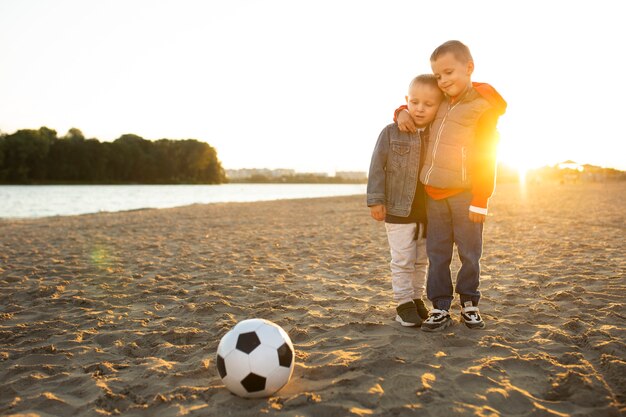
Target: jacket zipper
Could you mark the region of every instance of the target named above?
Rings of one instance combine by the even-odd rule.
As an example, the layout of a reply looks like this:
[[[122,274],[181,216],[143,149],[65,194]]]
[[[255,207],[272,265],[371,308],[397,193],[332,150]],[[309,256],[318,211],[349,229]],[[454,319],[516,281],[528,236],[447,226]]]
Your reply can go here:
[[[441,133],[445,124],[445,122],[450,111],[454,109],[462,100],[458,100],[454,105],[449,104],[445,115],[437,132],[436,138],[433,147],[433,153],[431,163],[431,165],[427,171],[424,183],[427,185],[428,183],[434,167],[434,164],[439,142],[440,141]]]

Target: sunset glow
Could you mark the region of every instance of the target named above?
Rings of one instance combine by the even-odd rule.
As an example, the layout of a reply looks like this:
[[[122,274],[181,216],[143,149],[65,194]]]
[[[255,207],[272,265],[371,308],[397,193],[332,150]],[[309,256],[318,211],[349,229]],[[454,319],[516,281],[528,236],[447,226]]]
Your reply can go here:
[[[147,139],[199,139],[215,147],[225,168],[291,168],[303,172],[368,171],[372,149],[382,128],[392,121],[393,110],[403,103],[409,81],[417,74],[431,72],[429,57],[434,47],[448,39],[460,39],[470,47],[475,61],[474,81],[491,83],[510,104],[498,125],[502,136],[499,158],[521,171],[568,160],[626,170],[622,146],[621,108],[611,102],[626,95],[626,83],[617,83],[610,88],[577,88],[585,75],[598,73],[595,56],[611,56],[613,68],[626,67],[625,54],[617,54],[626,35],[620,14],[607,5],[589,8],[577,2],[513,3],[490,0],[478,10],[472,3],[452,0],[455,11],[444,25],[437,18],[420,20],[419,42],[404,37],[397,29],[413,27],[416,16],[441,16],[441,4],[403,1],[391,6],[378,2],[289,2],[284,0],[216,2],[194,1],[112,1],[104,3],[64,0],[46,3],[9,0],[0,2],[0,55],[3,59],[0,81],[0,131],[5,133],[48,126],[62,136],[74,126],[87,136],[109,142],[129,132]],[[568,61],[574,56],[582,57],[571,70],[559,72],[557,80],[543,69]],[[490,32],[475,23],[477,19],[491,22]],[[582,32],[581,22],[596,24]],[[568,19],[560,19],[566,9]]]

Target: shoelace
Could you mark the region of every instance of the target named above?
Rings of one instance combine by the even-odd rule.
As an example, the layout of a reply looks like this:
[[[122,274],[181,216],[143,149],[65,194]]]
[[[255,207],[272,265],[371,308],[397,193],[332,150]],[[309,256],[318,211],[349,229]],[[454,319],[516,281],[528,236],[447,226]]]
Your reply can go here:
[[[478,312],[474,312],[469,312],[463,313],[472,321],[480,321],[480,317]]]

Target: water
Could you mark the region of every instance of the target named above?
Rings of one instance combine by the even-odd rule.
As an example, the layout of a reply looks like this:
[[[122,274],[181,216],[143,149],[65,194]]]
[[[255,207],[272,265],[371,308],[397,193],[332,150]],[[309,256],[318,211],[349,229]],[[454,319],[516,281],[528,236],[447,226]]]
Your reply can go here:
[[[130,210],[148,208],[164,208],[175,207],[198,203],[243,202],[350,195],[365,194],[366,184],[224,184],[222,185],[72,185],[38,186],[0,186],[0,218],[32,218]]]

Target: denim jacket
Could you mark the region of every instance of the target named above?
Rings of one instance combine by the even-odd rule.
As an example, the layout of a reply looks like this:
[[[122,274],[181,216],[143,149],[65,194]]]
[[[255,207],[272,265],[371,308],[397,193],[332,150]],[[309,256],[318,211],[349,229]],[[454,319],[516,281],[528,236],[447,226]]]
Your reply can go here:
[[[401,132],[395,123],[385,127],[380,134],[373,153],[369,172],[367,190],[367,206],[385,205],[387,213],[396,216],[407,217],[410,213],[417,186],[421,147],[420,132],[412,133]]]

